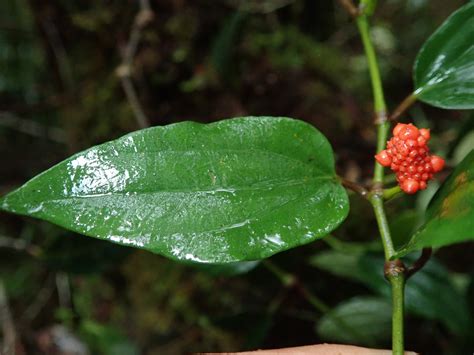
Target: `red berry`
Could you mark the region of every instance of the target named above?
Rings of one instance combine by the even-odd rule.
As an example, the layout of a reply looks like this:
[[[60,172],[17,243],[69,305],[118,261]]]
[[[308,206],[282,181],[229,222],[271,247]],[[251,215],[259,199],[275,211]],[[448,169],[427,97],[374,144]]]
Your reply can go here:
[[[407,146],[408,145],[403,144],[405,145],[402,145],[399,149],[399,153],[400,151],[401,155],[406,156],[408,155],[410,150],[409,149]]]
[[[417,146],[417,141],[416,141],[412,139],[408,139],[407,141],[406,139],[406,144],[410,149],[416,146]]]
[[[419,136],[417,139],[417,142],[420,147],[422,147],[426,145],[426,140],[423,136]]]
[[[376,160],[383,166],[391,168],[396,174],[397,179],[403,191],[407,193],[412,194],[420,190],[426,189],[428,181],[433,178],[433,173],[441,170],[444,166],[444,160],[437,156],[433,156],[429,155],[429,149],[427,143],[430,138],[430,130],[425,128],[419,129],[412,124],[400,124],[395,125],[393,132],[393,136],[387,143],[387,149],[382,151],[375,156]]]
[[[394,127],[393,131],[393,135],[395,136],[399,136],[398,135],[403,128],[405,128],[406,124],[399,123]]]
[[[392,158],[391,158],[386,150],[382,150],[381,152],[376,155],[375,154],[375,158],[382,166],[389,167],[392,162]]]
[[[408,179],[404,181],[403,181],[401,185],[401,189],[408,194],[412,194],[416,193],[419,189],[420,187],[420,183],[419,185],[418,181],[412,179]]]
[[[436,172],[434,173],[441,171],[444,167],[445,163],[444,159],[438,156],[434,155],[432,156],[431,157],[431,164],[433,172]]]
[[[400,138],[404,140],[413,139],[413,140],[418,138],[419,134],[418,128],[411,124],[407,124],[402,130],[401,129],[398,135]]]
[[[413,158],[414,158],[418,156],[418,154],[417,150],[411,150],[409,154],[410,157]]]
[[[427,141],[430,139],[430,129],[429,129],[421,128],[423,129],[419,129],[419,132],[422,137]]]

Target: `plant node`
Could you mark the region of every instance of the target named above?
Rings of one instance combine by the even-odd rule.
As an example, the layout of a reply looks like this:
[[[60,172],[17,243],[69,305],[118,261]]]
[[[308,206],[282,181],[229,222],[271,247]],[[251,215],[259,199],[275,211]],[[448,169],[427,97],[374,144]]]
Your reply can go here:
[[[389,279],[393,278],[398,277],[405,274],[406,270],[407,270],[404,264],[400,259],[390,261],[386,261],[384,265],[384,274],[385,278],[389,280]]]

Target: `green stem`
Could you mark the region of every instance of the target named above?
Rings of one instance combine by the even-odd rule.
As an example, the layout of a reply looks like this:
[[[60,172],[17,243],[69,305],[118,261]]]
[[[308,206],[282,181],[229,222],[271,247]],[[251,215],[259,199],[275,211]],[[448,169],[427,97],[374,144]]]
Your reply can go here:
[[[316,309],[323,314],[327,314],[330,310],[329,306],[328,306],[320,299],[316,296],[303,285],[301,284],[300,283],[299,287],[302,294],[308,302],[309,303]],[[346,327],[351,328],[345,325],[343,326]]]
[[[396,186],[389,188],[383,190],[383,197],[386,201],[390,200],[400,194],[402,191],[399,185],[396,185]]]
[[[395,253],[392,240],[388,222],[385,212],[383,202],[383,197],[378,194],[374,194],[370,197],[370,201],[373,207],[377,222],[384,249],[385,257],[387,261],[391,259]]]
[[[269,260],[265,260],[261,262],[266,268],[278,278],[285,287],[298,286],[302,294],[307,301],[316,309],[323,314],[327,313],[330,309],[326,304],[309,290],[300,282],[296,276],[283,270]]]
[[[368,19],[366,15],[360,15],[357,19],[357,24],[364,48],[369,68],[374,98],[374,109],[377,114],[386,113],[386,107],[381,79],[375,51],[370,37],[369,24]]]
[[[405,98],[393,112],[390,116],[389,119],[390,121],[394,121],[396,120],[409,108],[417,101],[417,98],[415,94],[411,94]]]
[[[374,109],[376,114],[377,136],[377,153],[384,149],[387,140],[390,124],[387,119],[386,108],[383,89],[376,54],[370,37],[369,24],[367,15],[363,14],[357,18],[357,24],[364,48],[368,64],[374,100]],[[373,182],[377,184],[382,184],[384,176],[384,167],[376,163]]]
[[[393,306],[392,315],[392,353],[395,355],[404,355],[404,293],[405,277],[403,273],[395,276],[389,277],[392,289],[392,308]]]
[[[384,149],[388,136],[390,124],[387,119],[386,108],[382,83],[376,55],[370,36],[370,31],[368,17],[373,11],[375,7],[375,1],[367,0],[362,0],[361,4],[369,8],[367,13],[364,11],[356,20],[364,48],[369,68],[374,100],[374,108],[376,116],[377,134],[377,153]],[[384,207],[383,193],[384,169],[382,165],[375,163],[374,175],[373,179],[374,187],[369,199],[373,207],[384,249],[385,257],[387,262],[394,256],[395,252]],[[387,276],[392,286],[392,350],[395,355],[404,354],[403,311],[404,298],[403,296],[405,280],[403,268],[399,271]]]
[[[276,265],[272,262],[268,260],[263,260],[262,263],[266,268],[278,278],[285,287],[289,287],[295,283],[295,276],[283,270]]]
[[[375,9],[377,1],[375,0],[361,0],[360,2],[360,6],[362,9],[363,13],[369,16],[371,16],[373,13]]]

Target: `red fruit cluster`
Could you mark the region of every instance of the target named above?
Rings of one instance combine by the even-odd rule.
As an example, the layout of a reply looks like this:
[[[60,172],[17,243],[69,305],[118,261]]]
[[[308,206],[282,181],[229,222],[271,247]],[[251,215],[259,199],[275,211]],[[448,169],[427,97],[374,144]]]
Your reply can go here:
[[[400,186],[403,191],[409,194],[413,194],[420,190],[424,190],[427,186],[427,182],[433,178],[433,174],[442,170],[444,166],[445,162],[441,157],[429,154],[429,149],[427,145],[430,138],[430,133],[429,129],[419,129],[412,124],[404,124],[398,123],[393,130],[393,137],[387,143],[387,148],[376,155],[375,158],[382,166],[386,167],[390,166],[391,170],[395,172]]]

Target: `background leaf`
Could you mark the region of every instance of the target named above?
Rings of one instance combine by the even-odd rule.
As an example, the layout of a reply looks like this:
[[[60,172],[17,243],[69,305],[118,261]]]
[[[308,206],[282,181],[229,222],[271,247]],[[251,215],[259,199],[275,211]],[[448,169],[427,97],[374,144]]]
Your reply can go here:
[[[399,251],[398,255],[402,256],[412,251],[421,249],[425,247],[439,247],[470,240],[474,240],[474,151],[471,151],[450,176],[443,184],[431,201],[427,210],[425,222],[415,233],[407,245]]]
[[[370,346],[375,341],[379,341],[388,339],[390,335],[391,323],[391,305],[387,300],[376,297],[356,297],[340,304],[323,317],[319,323],[317,329],[318,333],[324,338],[333,341],[361,345],[366,345]],[[349,331],[344,326],[348,327],[354,331]]]
[[[333,154],[327,139],[312,126],[301,121],[286,118],[250,117],[222,121],[207,125],[188,122],[142,130],[77,154],[39,175],[0,201],[3,210],[44,219],[83,234],[152,251],[175,259],[196,262],[221,263],[260,259],[324,236],[338,226],[348,213],[348,200],[344,189],[335,179]]]
[[[474,109],[474,47],[473,43],[474,33],[474,2],[470,2],[451,15],[426,42],[417,56],[414,67],[415,93],[420,100],[435,106],[450,109]]]
[[[468,334],[472,326],[472,321],[470,317],[465,295],[452,283],[453,275],[446,270],[436,259],[432,258],[425,266],[408,280],[405,289],[405,301],[407,313],[421,316],[425,318],[437,320],[443,323],[455,335]],[[360,272],[366,276],[365,284],[379,294],[385,296],[388,301],[391,296],[390,286],[383,276],[383,257],[373,256],[368,255],[360,259],[359,268]],[[412,264],[415,258],[409,258],[407,264]]]
[[[469,314],[469,308],[465,296],[452,281],[454,276],[433,257],[426,266],[409,279],[406,285],[405,293],[407,313],[422,316],[428,319],[434,319],[440,321],[454,334],[460,335],[468,332],[471,327],[472,321]],[[384,296],[388,303],[391,298],[391,292],[389,283],[385,279],[383,274],[384,256],[370,253],[357,253],[334,251],[324,251],[311,258],[311,264],[337,276],[353,281],[360,282],[379,295]],[[407,264],[413,263],[414,258],[409,257]]]

